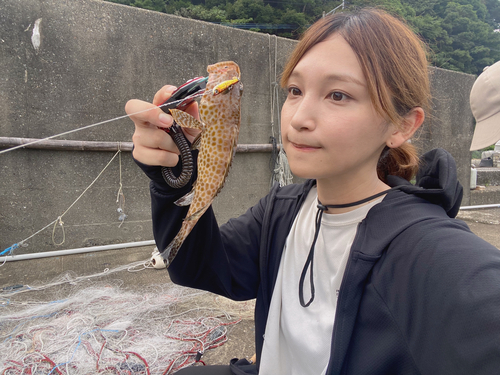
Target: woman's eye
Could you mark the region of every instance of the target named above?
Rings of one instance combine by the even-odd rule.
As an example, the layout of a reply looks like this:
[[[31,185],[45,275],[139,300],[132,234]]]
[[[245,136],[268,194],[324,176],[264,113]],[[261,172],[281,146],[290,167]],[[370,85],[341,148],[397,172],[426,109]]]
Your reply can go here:
[[[341,92],[333,92],[330,94],[330,98],[335,101],[340,101],[344,100],[348,98],[347,95],[346,95]]]
[[[294,87],[290,87],[288,90],[289,94],[293,96],[298,96],[302,93],[301,92],[298,88]]]

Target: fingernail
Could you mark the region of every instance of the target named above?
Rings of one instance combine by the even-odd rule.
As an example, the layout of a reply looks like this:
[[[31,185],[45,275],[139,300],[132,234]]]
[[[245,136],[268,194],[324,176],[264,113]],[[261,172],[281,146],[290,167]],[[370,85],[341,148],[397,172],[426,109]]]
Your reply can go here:
[[[172,117],[168,115],[165,113],[161,113],[159,116],[159,120],[163,125],[170,126],[172,125]]]

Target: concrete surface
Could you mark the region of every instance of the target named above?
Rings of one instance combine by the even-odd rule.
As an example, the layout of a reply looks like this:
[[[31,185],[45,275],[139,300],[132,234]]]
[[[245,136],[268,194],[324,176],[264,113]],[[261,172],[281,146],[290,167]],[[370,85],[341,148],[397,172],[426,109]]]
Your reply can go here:
[[[496,168],[492,167],[493,168],[477,168],[477,185],[490,186],[500,186],[500,168]]]
[[[484,188],[479,188],[470,191],[471,193],[471,205],[483,205],[496,204],[500,204],[500,186],[489,186]]]
[[[477,235],[500,249],[500,208],[491,208],[489,209],[467,210],[460,211],[458,217],[466,222],[472,231]]]
[[[0,16],[0,134],[5,137],[45,137],[123,115],[126,101],[135,98],[151,101],[155,92],[166,83],[179,85],[193,77],[206,74],[206,65],[231,58],[240,64],[244,86],[240,144],[268,143],[273,130],[277,137],[277,112],[283,101],[283,95],[271,111],[271,94],[288,55],[296,41],[96,0],[42,0],[34,1],[2,0]],[[116,198],[120,183],[120,171],[117,157],[95,184],[62,219],[65,231],[64,246],[56,246],[63,238],[62,228],[57,225],[52,242],[53,227],[51,223],[64,213],[105,167],[114,153],[107,152],[29,150],[16,151],[0,155],[0,251],[27,238],[48,225],[46,229],[28,241],[30,246],[17,251],[27,253],[152,239],[149,205],[148,180],[133,163],[128,152],[122,156],[122,184],[126,202],[124,210],[128,217],[123,225],[119,225]],[[428,117],[418,144],[423,151],[437,146],[449,150],[457,160],[460,179],[465,187],[469,185],[470,161],[469,146],[472,134],[472,116],[469,109],[468,95],[474,76],[438,69],[432,69],[433,111]],[[268,192],[270,179],[270,154],[237,154],[225,186],[214,205],[220,223],[242,213]],[[108,124],[68,135],[67,139],[106,141],[130,141],[134,126],[129,119],[122,119]],[[35,22],[40,19],[40,46],[36,50],[32,41]],[[464,204],[469,205],[469,191],[465,192]]]
[[[470,175],[471,155],[468,150],[472,140],[474,119],[470,110],[469,99],[469,94],[476,77],[472,75],[459,72],[454,72],[438,68],[433,68],[430,76],[432,92],[432,109],[426,115],[426,119],[414,142],[421,151],[425,152],[438,147],[446,149],[456,160],[458,177],[463,186],[470,186]],[[464,189],[463,205],[470,205],[470,193],[469,189]]]
[[[476,167],[477,175],[476,189],[470,191],[471,196],[470,201],[470,205],[483,205],[500,204],[500,168],[494,168]],[[473,159],[473,164],[478,165],[481,159]]]

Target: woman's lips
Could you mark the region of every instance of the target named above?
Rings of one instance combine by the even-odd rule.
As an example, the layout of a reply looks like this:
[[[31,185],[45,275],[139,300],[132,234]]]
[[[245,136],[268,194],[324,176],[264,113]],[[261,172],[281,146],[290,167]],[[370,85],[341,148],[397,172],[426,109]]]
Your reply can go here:
[[[312,150],[316,150],[320,148],[320,147],[313,146],[305,144],[296,143],[294,142],[290,142],[293,146],[295,148],[303,151]]]

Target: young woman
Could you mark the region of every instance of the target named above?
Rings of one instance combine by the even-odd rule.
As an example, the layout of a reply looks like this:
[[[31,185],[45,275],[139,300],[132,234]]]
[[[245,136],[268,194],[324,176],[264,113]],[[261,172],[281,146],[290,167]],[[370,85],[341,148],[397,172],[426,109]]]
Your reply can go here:
[[[227,366],[195,367],[182,370],[178,374],[332,374],[494,374],[500,367],[500,251],[471,233],[465,224],[455,219],[462,197],[462,189],[457,180],[454,161],[444,150],[434,150],[419,159],[408,140],[422,123],[430,91],[424,46],[405,24],[380,10],[365,9],[352,13],[342,13],[321,19],[305,33],[286,66],[281,82],[289,93],[282,109],[281,123],[283,142],[293,174],[308,179],[304,184],[276,187],[253,208],[218,228],[212,210],[206,211],[168,269],[173,282],[207,290],[238,300],[256,299],[255,323],[257,362],[254,366],[240,361]],[[154,235],[159,248],[165,248],[179,229],[187,209],[173,204],[191,188],[169,189],[161,177],[159,165],[175,167],[178,160],[176,147],[161,128],[171,126],[172,119],[157,109],[132,117],[136,125],[134,158],[152,180],[151,187]],[[150,108],[152,104],[133,100],[126,105],[128,114]],[[153,105],[166,101],[174,88],[167,85],[157,93]],[[418,170],[416,187],[408,182]],[[187,111],[196,116],[195,104]],[[185,134],[193,140],[195,132]]]

